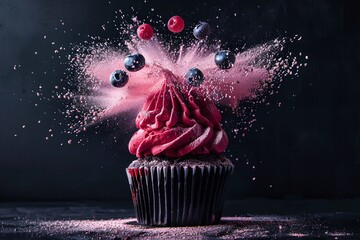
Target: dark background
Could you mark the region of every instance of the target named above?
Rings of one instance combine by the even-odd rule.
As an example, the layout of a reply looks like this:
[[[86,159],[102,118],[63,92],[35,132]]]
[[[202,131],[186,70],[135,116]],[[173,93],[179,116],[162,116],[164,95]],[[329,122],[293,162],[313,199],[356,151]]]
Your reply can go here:
[[[309,56],[308,66],[301,70],[298,78],[286,78],[278,94],[268,97],[269,106],[265,104],[257,106],[257,122],[250,133],[239,141],[232,140],[229,124],[226,126],[230,136],[229,150],[226,154],[234,161],[237,170],[229,183],[228,199],[253,197],[300,198],[336,198],[360,196],[360,132],[359,23],[359,1],[336,1],[314,0],[292,1],[288,0],[258,1],[208,1],[204,3],[193,1],[114,1],[110,1],[0,0],[0,200],[131,200],[124,169],[135,158],[127,152],[127,143],[135,129],[126,122],[134,120],[129,116],[124,116],[118,122],[125,125],[114,133],[122,140],[115,144],[110,139],[115,134],[104,128],[97,135],[92,131],[86,134],[90,142],[83,145],[66,143],[70,137],[59,133],[64,128],[58,124],[63,120],[56,112],[62,106],[55,101],[39,101],[36,95],[40,84],[48,96],[64,75],[64,66],[54,53],[54,47],[67,46],[72,42],[80,43],[87,39],[86,34],[115,38],[120,34],[112,29],[104,32],[101,26],[114,18],[114,10],[123,9],[126,14],[132,14],[131,5],[138,11],[139,18],[143,19],[150,13],[152,8],[166,20],[174,14],[183,15],[189,30],[198,20],[208,20],[219,27],[213,34],[231,45],[235,43],[249,47],[282,36],[302,35],[302,40],[292,45],[293,50]],[[223,120],[236,121],[241,119],[226,113]],[[55,136],[45,141],[51,127]]]

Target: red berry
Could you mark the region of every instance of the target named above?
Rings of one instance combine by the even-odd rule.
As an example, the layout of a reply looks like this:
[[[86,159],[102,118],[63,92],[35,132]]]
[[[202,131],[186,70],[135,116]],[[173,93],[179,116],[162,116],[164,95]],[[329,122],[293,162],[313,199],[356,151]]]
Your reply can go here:
[[[139,38],[143,40],[147,40],[151,39],[154,33],[153,28],[152,29],[151,25],[147,24],[144,24],[140,25],[137,29],[137,34]]]
[[[177,33],[181,32],[184,29],[185,25],[183,18],[182,18],[179,16],[174,16],[170,18],[167,24],[168,28],[171,32]]]

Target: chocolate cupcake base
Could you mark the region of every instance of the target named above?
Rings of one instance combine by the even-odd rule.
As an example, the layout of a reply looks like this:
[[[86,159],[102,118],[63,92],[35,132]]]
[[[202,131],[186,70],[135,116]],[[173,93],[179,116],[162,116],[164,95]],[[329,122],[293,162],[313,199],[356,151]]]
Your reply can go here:
[[[138,223],[143,225],[160,226],[181,226],[204,225],[217,224],[220,220],[224,201],[223,196],[223,190],[227,178],[234,168],[231,161],[221,156],[203,156],[189,159],[175,159],[167,160],[154,157],[143,159],[134,160],[126,170],[130,186],[134,206]]]

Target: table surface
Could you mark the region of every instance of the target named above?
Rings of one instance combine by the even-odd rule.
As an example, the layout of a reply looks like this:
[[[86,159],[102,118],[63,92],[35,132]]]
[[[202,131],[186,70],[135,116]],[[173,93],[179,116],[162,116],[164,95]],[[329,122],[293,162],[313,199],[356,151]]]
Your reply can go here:
[[[183,239],[283,239],[360,239],[360,199],[346,200],[271,200],[251,199],[227,202],[224,209],[224,215],[219,225],[188,227],[148,227],[137,225],[130,203],[98,202],[0,202],[0,239],[101,239],[172,239],[176,238]]]

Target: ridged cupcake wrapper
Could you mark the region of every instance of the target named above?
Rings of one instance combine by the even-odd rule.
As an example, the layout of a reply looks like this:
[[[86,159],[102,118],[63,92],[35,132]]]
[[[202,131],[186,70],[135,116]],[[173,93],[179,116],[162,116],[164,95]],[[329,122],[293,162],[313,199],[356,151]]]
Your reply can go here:
[[[233,170],[233,166],[212,166],[197,166],[189,167],[176,166],[127,168],[126,170],[130,186],[134,206],[138,223],[143,225],[162,226],[181,226],[202,225],[217,224],[220,220],[224,202],[223,195],[223,190],[227,177]]]

